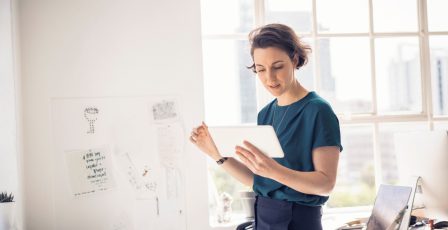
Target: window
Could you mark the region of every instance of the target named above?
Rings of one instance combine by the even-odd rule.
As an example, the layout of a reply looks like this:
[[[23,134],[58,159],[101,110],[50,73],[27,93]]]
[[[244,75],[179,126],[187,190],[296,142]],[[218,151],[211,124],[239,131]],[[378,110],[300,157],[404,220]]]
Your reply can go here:
[[[430,68],[432,80],[431,82],[433,103],[433,113],[439,116],[444,115],[448,115],[448,36],[431,36],[429,41],[430,53]]]
[[[251,71],[245,67],[251,65],[251,61],[247,35],[254,26],[254,2],[249,0],[212,1],[201,1],[202,15],[204,80],[205,118],[208,125],[228,125],[235,124],[256,123],[257,113],[256,79]],[[242,205],[239,199],[239,191],[247,190],[244,186],[227,174],[211,160],[208,164],[209,184],[210,224],[215,225],[222,223],[219,219],[217,210],[219,197],[224,193],[229,194],[233,199],[232,210],[233,214],[242,212]]]
[[[370,69],[371,65],[369,50],[369,39],[365,37],[337,37],[331,38],[326,37],[318,39],[319,61],[318,69],[320,74],[319,94],[330,102],[334,110],[343,113],[355,113],[360,114],[373,112],[371,88],[371,73]]]
[[[246,35],[253,28],[264,24],[277,22],[289,25],[314,49],[308,66],[296,72],[297,79],[310,90],[314,90],[329,101],[338,115],[341,125],[343,151],[340,159],[337,184],[324,211],[329,212],[372,205],[378,187],[381,183],[396,184],[398,179],[394,151],[393,134],[397,132],[436,129],[446,129],[448,122],[448,19],[443,9],[448,8],[448,2],[444,0],[409,1],[403,0],[234,0],[221,3],[211,0],[202,0],[203,40],[206,113],[206,120],[216,125],[229,124],[255,123],[257,113],[272,97],[257,83],[253,73],[244,67],[251,64]],[[211,181],[217,186],[210,186],[215,193],[228,192],[234,197],[234,211],[238,212],[241,208],[236,190],[243,189],[211,163],[210,168]]]
[[[344,146],[344,151],[340,158],[338,173],[337,183],[327,204],[327,206],[333,208],[359,206],[367,205],[371,204],[375,196],[374,156],[373,153],[373,129],[372,125],[348,125],[341,127],[342,133],[342,142]]]

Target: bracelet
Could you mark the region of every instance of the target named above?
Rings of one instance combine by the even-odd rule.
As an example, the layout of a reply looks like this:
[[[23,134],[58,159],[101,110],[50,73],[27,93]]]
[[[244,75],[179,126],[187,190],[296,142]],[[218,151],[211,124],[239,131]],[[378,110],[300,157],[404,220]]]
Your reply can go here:
[[[228,158],[226,157],[224,157],[215,162],[218,164],[219,165],[220,165],[224,163]]]

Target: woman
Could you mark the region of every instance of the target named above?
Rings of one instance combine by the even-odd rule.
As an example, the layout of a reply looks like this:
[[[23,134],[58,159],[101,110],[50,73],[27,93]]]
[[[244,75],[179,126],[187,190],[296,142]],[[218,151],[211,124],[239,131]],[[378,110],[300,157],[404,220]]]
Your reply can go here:
[[[223,158],[218,151],[204,123],[192,131],[190,139],[198,148],[216,161],[231,175],[244,184],[252,187],[257,195],[255,207],[255,226],[257,230],[274,229],[278,230],[295,229],[303,229],[307,230],[322,229],[321,218],[321,206],[328,200],[328,196],[334,187],[336,179],[339,154],[342,149],[340,138],[339,122],[330,105],[314,92],[310,92],[302,86],[296,78],[294,70],[302,67],[307,61],[310,48],[302,43],[292,29],[282,24],[269,24],[256,29],[249,34],[253,64],[250,68],[257,74],[259,79],[264,86],[275,98],[258,113],[257,125],[273,125],[286,157],[272,159],[260,152],[256,147],[245,140],[244,146],[235,146],[235,152],[241,161],[231,158]]]

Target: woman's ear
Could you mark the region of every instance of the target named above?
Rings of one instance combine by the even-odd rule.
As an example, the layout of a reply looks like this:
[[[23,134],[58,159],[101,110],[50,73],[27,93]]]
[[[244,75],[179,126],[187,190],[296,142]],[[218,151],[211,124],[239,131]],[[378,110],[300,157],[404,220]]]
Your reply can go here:
[[[299,60],[298,54],[295,54],[292,60],[293,66],[295,69],[298,64]]]

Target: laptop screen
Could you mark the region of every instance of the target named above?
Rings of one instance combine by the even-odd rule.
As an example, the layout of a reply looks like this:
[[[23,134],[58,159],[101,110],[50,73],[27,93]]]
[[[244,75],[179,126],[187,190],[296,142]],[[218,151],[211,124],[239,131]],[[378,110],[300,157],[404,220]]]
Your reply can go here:
[[[367,224],[367,230],[374,229],[379,229],[383,230],[392,229],[396,224],[396,220],[401,221],[404,212],[407,207],[408,201],[412,191],[412,187],[401,186],[385,185],[381,185],[378,192],[373,209],[372,213]]]

